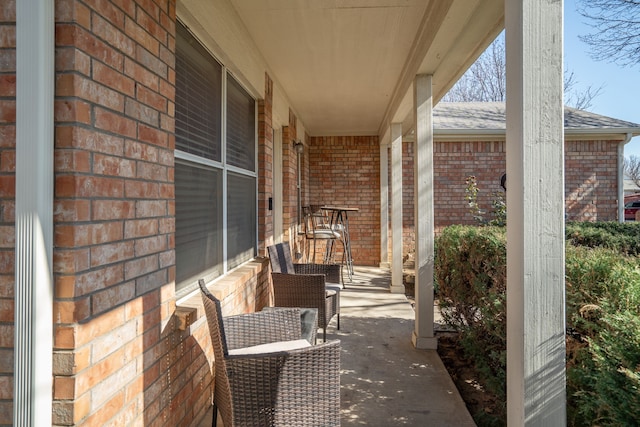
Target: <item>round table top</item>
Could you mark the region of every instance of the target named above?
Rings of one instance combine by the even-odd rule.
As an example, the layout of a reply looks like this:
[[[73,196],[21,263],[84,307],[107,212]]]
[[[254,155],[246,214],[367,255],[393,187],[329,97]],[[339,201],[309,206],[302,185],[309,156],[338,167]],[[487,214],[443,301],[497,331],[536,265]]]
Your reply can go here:
[[[339,211],[350,211],[352,212],[359,211],[359,208],[353,207],[333,206],[323,206],[320,208],[324,210]]]

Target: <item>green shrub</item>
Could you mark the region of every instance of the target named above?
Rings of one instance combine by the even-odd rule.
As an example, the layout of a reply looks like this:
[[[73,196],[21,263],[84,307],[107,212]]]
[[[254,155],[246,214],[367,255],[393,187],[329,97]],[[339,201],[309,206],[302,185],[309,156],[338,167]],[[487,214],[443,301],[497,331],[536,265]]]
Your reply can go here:
[[[597,319],[602,315],[601,310],[602,301],[606,299],[614,301],[620,297],[619,293],[625,288],[627,282],[639,273],[632,267],[636,260],[632,261],[609,249],[593,249],[568,245],[566,249],[565,270],[567,327],[575,329],[579,334],[591,336],[597,331]]]
[[[637,398],[639,391],[638,376],[640,352],[640,314],[638,310],[640,303],[640,272],[638,258],[625,256],[613,250],[598,248],[573,247],[568,244],[566,252],[566,286],[567,328],[576,335],[569,335],[567,342],[567,383],[568,411],[571,426],[589,425],[594,422],[599,425],[636,425],[624,421],[630,410],[640,414],[640,403],[627,394],[633,392]],[[635,376],[627,375],[634,365],[636,370]],[[619,400],[627,395],[623,402]]]
[[[488,389],[499,396],[505,396],[506,334],[506,257],[505,228],[494,227],[453,226],[443,230],[436,243],[438,249],[435,267],[435,279],[438,284],[438,299],[443,318],[445,322],[456,327],[460,334],[460,340],[466,355],[476,362],[476,367]]]
[[[609,248],[618,252],[635,256],[640,255],[640,223],[596,222],[570,222],[566,224],[565,233],[567,242],[573,245],[578,246]]]
[[[640,411],[640,259],[626,254],[636,254],[640,248],[633,239],[640,240],[640,224],[583,223],[567,225],[566,267],[567,361],[567,408],[570,425],[639,426],[636,420]],[[436,241],[435,279],[438,283],[438,299],[444,320],[458,329],[465,355],[474,361],[484,386],[505,402],[506,366],[506,250],[505,229],[496,227],[451,226],[445,229]]]
[[[576,409],[573,421],[573,425],[628,426],[639,426],[638,417],[640,413],[640,317],[637,311],[612,311],[608,308],[601,320],[603,328],[599,334],[588,340],[588,353],[568,372],[568,384],[573,390],[569,397]]]
[[[636,420],[640,411],[640,271],[638,258],[624,256],[613,251],[601,249],[595,250],[568,247],[566,252],[575,254],[567,257],[567,323],[583,335],[584,343],[574,353],[568,353],[567,390],[572,425],[631,426],[639,424]]]

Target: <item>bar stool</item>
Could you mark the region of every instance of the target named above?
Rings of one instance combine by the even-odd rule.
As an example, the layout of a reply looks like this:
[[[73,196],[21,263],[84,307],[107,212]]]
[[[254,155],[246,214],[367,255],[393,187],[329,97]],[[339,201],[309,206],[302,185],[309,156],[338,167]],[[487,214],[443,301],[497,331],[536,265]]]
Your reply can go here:
[[[342,241],[340,233],[332,229],[327,217],[319,207],[311,206],[303,206],[305,230],[305,239],[306,245],[305,250],[307,262],[315,262],[317,245],[318,240],[325,243],[325,253],[322,262],[326,264],[333,263],[334,249],[333,251],[335,241],[338,240]],[[313,251],[309,259],[311,242],[313,242]]]
[[[326,212],[330,212],[329,228],[338,234],[343,247],[343,257],[342,264],[346,267],[342,271],[346,270],[350,281],[353,279],[353,259],[351,249],[351,239],[349,233],[349,227],[348,212],[358,212],[359,208],[349,207],[322,206],[322,210]]]

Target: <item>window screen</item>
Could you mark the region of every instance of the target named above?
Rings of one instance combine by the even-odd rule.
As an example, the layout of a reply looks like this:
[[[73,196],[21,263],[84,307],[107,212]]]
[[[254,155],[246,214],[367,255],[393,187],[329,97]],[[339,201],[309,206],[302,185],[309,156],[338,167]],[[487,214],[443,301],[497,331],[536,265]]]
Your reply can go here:
[[[228,184],[227,201],[228,211],[227,228],[228,268],[233,268],[250,259],[255,256],[256,236],[256,182],[255,178],[233,173],[228,173]]]
[[[227,80],[227,162],[231,165],[255,172],[255,102],[235,80],[230,74]]]
[[[218,276],[222,274],[223,266],[223,238],[222,234],[223,224],[222,203],[222,174],[220,170],[200,167],[199,165],[183,161],[176,161],[175,168],[176,220],[175,242],[176,250],[176,283],[182,283],[186,281],[195,281],[205,273],[209,276]]]
[[[221,161],[222,66],[192,37],[182,25],[178,25],[176,33],[176,109],[175,116],[176,148],[182,151],[216,161]]]
[[[233,77],[222,78],[225,74],[224,66],[217,62],[179,22],[176,37],[176,127],[175,180],[176,225],[175,236],[176,266],[176,294],[181,295],[195,287],[197,280],[202,277],[209,279],[223,275],[226,271],[252,259],[256,253],[257,229],[256,114],[255,101]],[[223,115],[226,119],[226,130],[221,126]]]

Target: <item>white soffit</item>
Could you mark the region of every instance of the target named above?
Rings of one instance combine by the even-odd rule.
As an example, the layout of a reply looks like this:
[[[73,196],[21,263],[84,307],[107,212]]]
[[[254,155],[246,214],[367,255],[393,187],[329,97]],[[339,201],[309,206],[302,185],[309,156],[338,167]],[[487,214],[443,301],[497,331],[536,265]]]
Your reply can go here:
[[[282,85],[297,114],[305,124],[309,135],[375,135],[394,114],[407,92],[407,82],[412,80],[416,73],[425,70],[425,57],[436,74],[434,85],[445,86],[462,73],[499,31],[502,25],[503,3],[497,0],[230,0],[277,81]],[[438,69],[444,62],[447,76],[437,77]]]
[[[421,21],[427,3],[423,0],[342,0],[231,0],[248,30],[276,77],[283,85],[296,110],[307,125],[310,134],[342,133],[359,134],[376,133]]]

